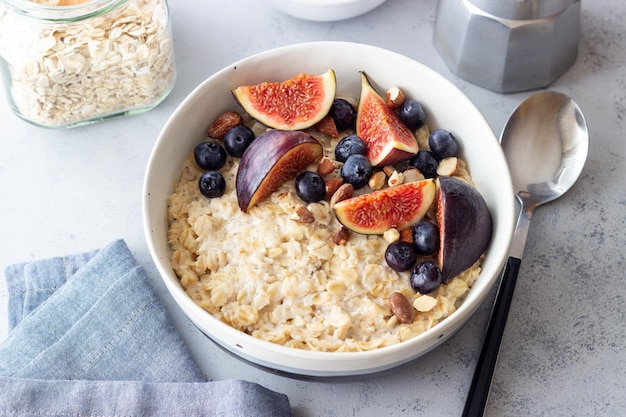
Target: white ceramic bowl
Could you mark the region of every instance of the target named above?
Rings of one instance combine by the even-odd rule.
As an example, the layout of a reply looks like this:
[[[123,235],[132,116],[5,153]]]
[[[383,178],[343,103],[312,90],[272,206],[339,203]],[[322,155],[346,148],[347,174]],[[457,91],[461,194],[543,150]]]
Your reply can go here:
[[[491,128],[478,110],[462,92],[436,72],[402,55],[367,45],[341,42],[317,42],[279,48],[244,59],[221,70],[199,85],[182,103],[167,122],[157,140],[148,164],[143,191],[143,210],[145,234],[151,254],[167,288],[181,309],[198,328],[219,345],[233,354],[254,364],[277,372],[314,378],[343,377],[373,373],[394,367],[420,356],[442,343],[458,330],[472,315],[483,301],[496,281],[508,254],[514,223],[515,206],[511,182],[503,152]],[[492,214],[494,223],[493,237],[480,275],[462,305],[453,314],[431,329],[414,338],[396,345],[365,352],[315,352],[284,347],[254,338],[223,323],[204,311],[186,295],[170,265],[170,252],[167,240],[167,201],[187,157],[205,136],[209,123],[227,110],[240,110],[232,97],[231,90],[241,85],[271,80],[280,81],[290,78],[298,72],[321,74],[330,68],[336,71],[338,95],[358,97],[360,89],[359,70],[364,70],[379,90],[398,85],[409,96],[422,102],[427,112],[429,127],[444,127],[454,133],[461,143],[461,152],[468,164],[477,187],[486,200]]]
[[[360,15],[372,10],[382,4],[386,0],[268,0],[270,5],[278,10],[295,17],[302,19],[314,21],[337,21],[352,18]]]

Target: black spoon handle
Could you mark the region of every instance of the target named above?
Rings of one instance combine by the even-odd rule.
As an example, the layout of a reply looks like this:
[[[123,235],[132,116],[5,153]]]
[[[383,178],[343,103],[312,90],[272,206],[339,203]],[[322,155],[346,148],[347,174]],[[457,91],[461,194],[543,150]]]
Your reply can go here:
[[[498,356],[500,346],[506,324],[508,314],[513,295],[520,266],[521,260],[515,257],[508,257],[495,302],[490,318],[482,349],[479,357],[462,416],[467,417],[482,417],[485,409]]]

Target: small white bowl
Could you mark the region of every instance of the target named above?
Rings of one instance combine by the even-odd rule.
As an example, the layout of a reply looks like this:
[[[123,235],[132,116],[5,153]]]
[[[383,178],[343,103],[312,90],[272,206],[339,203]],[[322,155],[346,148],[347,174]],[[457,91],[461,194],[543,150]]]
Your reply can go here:
[[[441,75],[421,64],[402,55],[372,46],[342,42],[315,42],[284,47],[255,55],[228,66],[207,79],[186,98],[167,122],[156,142],[147,167],[143,192],[143,213],[145,234],[152,257],[168,290],[180,308],[199,329],[225,350],[258,366],[268,368],[275,372],[322,379],[368,374],[386,370],[419,357],[448,339],[468,320],[487,296],[497,279],[507,257],[514,227],[515,207],[512,185],[506,161],[498,141],[489,125],[479,111],[463,93]],[[447,318],[426,332],[402,343],[366,352],[315,352],[286,347],[258,339],[235,329],[220,321],[202,309],[186,294],[171,267],[167,233],[168,223],[167,202],[175,181],[180,175],[185,160],[204,137],[209,124],[223,112],[240,109],[232,97],[231,90],[241,85],[248,85],[266,81],[282,81],[299,73],[320,74],[333,67],[337,78],[337,96],[359,97],[360,88],[359,71],[364,70],[379,89],[398,86],[408,95],[424,103],[430,128],[443,127],[453,132],[461,142],[462,157],[466,160],[477,188],[484,197],[491,211],[494,226],[492,240],[480,275],[461,306]]]
[[[352,18],[363,14],[374,9],[382,4],[386,0],[268,0],[271,6],[282,12],[301,19],[313,21],[337,21]]]

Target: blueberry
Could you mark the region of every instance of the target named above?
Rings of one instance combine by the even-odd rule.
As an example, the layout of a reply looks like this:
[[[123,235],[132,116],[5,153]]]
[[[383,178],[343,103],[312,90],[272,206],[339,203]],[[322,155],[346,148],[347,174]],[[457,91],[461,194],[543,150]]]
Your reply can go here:
[[[199,187],[200,191],[204,196],[208,198],[212,198],[221,197],[224,193],[226,187],[226,183],[224,178],[220,172],[211,170],[206,172],[200,177],[199,182]]]
[[[221,145],[215,142],[202,142],[195,147],[194,152],[194,159],[199,167],[205,170],[218,170],[223,167],[226,161],[227,157],[226,151],[224,149]]]
[[[449,131],[442,129],[436,129],[431,132],[428,140],[431,151],[440,159],[448,157],[456,156],[458,152],[458,144],[454,136]]]
[[[333,102],[331,107],[329,111],[329,115],[331,116],[334,121],[336,126],[339,131],[349,129],[354,129],[356,120],[356,111],[350,103],[344,99],[336,98]]]
[[[359,154],[355,154],[348,157],[341,169],[341,175],[345,181],[351,184],[356,189],[360,189],[368,183],[373,171],[372,165],[366,156]]]
[[[438,288],[442,283],[443,279],[440,271],[433,261],[425,261],[418,264],[411,272],[410,281],[411,287],[417,292],[424,294],[430,293]]]
[[[224,137],[224,146],[229,154],[234,157],[241,157],[245,151],[255,138],[253,131],[248,127],[244,125],[238,125],[228,130]]]
[[[439,230],[437,226],[431,222],[423,220],[419,222],[412,227],[412,234],[414,245],[417,251],[421,255],[430,255],[438,251],[440,243]]]
[[[413,268],[417,260],[417,249],[413,244],[403,241],[396,241],[389,244],[385,253],[385,259],[390,268],[398,272],[407,271]]]
[[[430,151],[422,150],[409,160],[409,164],[419,170],[423,174],[425,178],[435,178],[437,174],[438,159],[436,158],[435,154]]]
[[[400,118],[409,129],[416,130],[420,128],[425,124],[426,116],[425,111],[420,103],[415,100],[411,99],[406,99],[403,103],[400,108],[398,114]]]
[[[348,135],[341,139],[337,144],[335,148],[335,159],[340,162],[345,162],[350,155],[357,154],[366,155],[367,149],[365,142],[357,135]]]
[[[324,180],[320,175],[315,172],[309,171],[304,171],[296,177],[295,184],[297,195],[305,202],[309,203],[321,201],[326,196],[326,185]]]

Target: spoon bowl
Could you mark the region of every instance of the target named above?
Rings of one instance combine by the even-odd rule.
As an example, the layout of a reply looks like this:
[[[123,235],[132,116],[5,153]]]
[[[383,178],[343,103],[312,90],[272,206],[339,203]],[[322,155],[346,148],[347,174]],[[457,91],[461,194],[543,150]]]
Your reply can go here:
[[[502,134],[502,144],[512,177],[514,188],[519,198],[525,196],[539,205],[554,200],[567,191],[576,181],[585,163],[588,146],[588,131],[582,111],[572,99],[560,93],[547,91],[532,95],[520,105],[510,117]]]
[[[535,208],[561,196],[576,182],[586,161],[589,145],[589,136],[586,121],[580,108],[572,99],[561,93],[546,91],[532,95],[522,102],[509,118],[503,131],[501,141],[512,179],[515,196],[521,205],[511,247],[474,375],[463,414],[464,417],[482,417],[487,402],[492,379],[523,253],[532,216]]]

